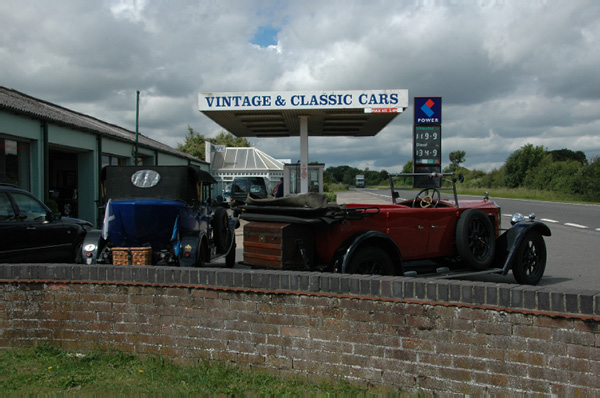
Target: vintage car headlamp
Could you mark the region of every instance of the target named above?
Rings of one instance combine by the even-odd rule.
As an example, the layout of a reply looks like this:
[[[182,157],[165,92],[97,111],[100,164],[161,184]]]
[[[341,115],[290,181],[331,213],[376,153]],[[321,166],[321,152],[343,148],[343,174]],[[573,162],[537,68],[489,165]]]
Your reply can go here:
[[[519,222],[527,220],[526,219],[526,218],[523,214],[519,213],[514,213],[511,218],[511,225],[514,225]],[[527,218],[530,221],[534,221],[536,218],[536,214],[534,213],[530,213]]]
[[[514,213],[511,218],[511,225],[515,225],[517,223],[525,220],[525,217],[520,213]]]

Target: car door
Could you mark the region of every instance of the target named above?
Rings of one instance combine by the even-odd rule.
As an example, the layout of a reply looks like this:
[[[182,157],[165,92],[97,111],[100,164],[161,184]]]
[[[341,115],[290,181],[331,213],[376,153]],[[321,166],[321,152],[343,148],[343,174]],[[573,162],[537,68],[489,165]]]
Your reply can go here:
[[[430,227],[431,222],[428,219],[427,212],[419,208],[412,208],[402,205],[397,205],[395,209],[382,209],[383,216],[386,217],[390,237],[394,240],[400,251],[403,259],[408,260],[413,260],[427,258],[427,250],[431,228]]]
[[[28,242],[27,243],[26,228],[22,220],[18,218],[9,194],[6,192],[0,192],[0,261],[5,262],[18,261],[26,255]]]
[[[73,243],[77,236],[77,227],[64,224],[58,219],[40,202],[34,197],[27,194],[14,192],[12,195],[13,200],[17,207],[18,217],[22,223],[25,230],[24,248],[27,250],[26,257],[26,261],[36,262],[39,261],[47,262],[52,261],[69,260],[73,249]]]
[[[428,249],[427,249],[428,257],[441,257],[454,255],[454,247],[456,223],[458,218],[456,208],[449,208],[440,207],[436,208],[426,209],[428,224],[430,229]]]

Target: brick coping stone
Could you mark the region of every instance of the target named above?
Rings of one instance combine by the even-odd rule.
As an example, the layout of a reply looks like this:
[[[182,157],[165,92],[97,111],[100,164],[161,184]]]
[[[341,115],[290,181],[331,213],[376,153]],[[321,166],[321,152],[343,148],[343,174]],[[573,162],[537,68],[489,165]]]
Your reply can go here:
[[[411,277],[371,276],[317,272],[216,268],[193,268],[154,266],[131,266],[60,264],[0,264],[0,283],[86,283],[180,287],[234,291],[248,291],[277,294],[312,295],[357,298],[369,300],[413,302],[434,305],[459,306],[544,315],[600,321],[600,291],[580,290],[560,290],[547,286],[538,286]]]

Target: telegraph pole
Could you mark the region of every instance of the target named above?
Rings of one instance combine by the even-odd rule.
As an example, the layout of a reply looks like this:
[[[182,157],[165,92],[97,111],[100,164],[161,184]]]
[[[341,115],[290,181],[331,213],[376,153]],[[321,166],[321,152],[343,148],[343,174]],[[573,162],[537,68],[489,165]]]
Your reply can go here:
[[[136,93],[136,120],[135,141],[135,153],[134,164],[137,165],[138,163],[138,137],[139,117],[139,96],[140,92],[139,89]]]

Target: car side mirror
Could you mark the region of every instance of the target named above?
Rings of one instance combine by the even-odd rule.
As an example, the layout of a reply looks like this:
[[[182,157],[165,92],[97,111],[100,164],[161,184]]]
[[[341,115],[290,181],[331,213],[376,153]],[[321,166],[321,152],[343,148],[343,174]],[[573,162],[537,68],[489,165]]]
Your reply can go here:
[[[62,214],[59,212],[48,212],[46,216],[46,220],[51,222],[54,221],[59,220],[62,218]]]

